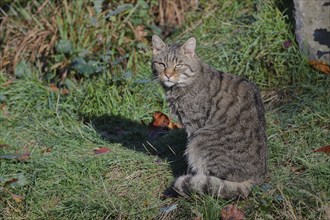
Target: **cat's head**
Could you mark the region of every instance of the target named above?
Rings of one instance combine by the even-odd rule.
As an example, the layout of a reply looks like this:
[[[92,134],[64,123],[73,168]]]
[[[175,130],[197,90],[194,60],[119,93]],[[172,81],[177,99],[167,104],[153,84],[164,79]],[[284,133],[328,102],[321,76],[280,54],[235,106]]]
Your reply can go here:
[[[201,67],[201,63],[195,52],[196,43],[196,39],[193,37],[189,38],[183,45],[178,44],[168,45],[163,42],[158,36],[154,35],[152,38],[153,51],[152,68],[153,72],[158,78],[162,84],[166,87],[171,87],[175,85],[182,86],[186,86],[190,84],[196,77]]]

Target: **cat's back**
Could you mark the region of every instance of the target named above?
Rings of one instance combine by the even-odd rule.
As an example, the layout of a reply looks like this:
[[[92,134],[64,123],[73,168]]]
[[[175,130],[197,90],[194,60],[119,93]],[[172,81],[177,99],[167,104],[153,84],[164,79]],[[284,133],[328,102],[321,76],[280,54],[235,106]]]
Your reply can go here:
[[[260,127],[265,127],[265,121],[264,114],[265,112],[262,99],[258,87],[252,82],[240,76],[234,75],[229,73],[225,73],[217,70],[211,67],[206,65],[204,69],[204,74],[209,75],[210,79],[209,84],[209,89],[208,91],[211,97],[209,101],[210,105],[214,112],[214,118],[218,118],[226,117],[227,121],[243,119],[244,117],[252,119],[250,123],[257,123]]]
[[[256,111],[260,112],[260,116],[264,114],[264,110],[263,103],[258,87],[254,83],[243,77],[220,71],[206,64],[203,64],[203,71],[202,76],[200,79],[201,83],[208,88],[207,93],[211,99],[209,101],[213,107],[220,108],[219,103],[223,107],[228,106],[228,111],[232,107],[236,106],[236,111],[238,106],[242,110],[243,110],[249,107],[256,107]]]
[[[210,79],[205,82],[210,84],[210,86],[214,86],[214,89],[219,91],[221,90],[225,92],[233,93],[234,94],[237,92],[247,92],[255,94],[259,96],[259,92],[258,88],[254,83],[243,77],[220,71],[208,65],[203,63],[203,75],[202,80],[205,81],[205,79]],[[241,91],[238,90],[243,90]]]

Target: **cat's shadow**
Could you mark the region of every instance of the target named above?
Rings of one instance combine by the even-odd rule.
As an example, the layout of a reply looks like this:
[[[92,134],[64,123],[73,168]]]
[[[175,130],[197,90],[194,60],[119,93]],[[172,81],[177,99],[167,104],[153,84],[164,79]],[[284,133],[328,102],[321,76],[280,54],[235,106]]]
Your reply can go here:
[[[168,130],[160,128],[156,129],[142,123],[135,122],[126,118],[115,116],[104,115],[100,117],[94,117],[87,120],[91,123],[96,130],[102,137],[102,138],[110,143],[119,143],[124,147],[135,151],[142,152],[153,157],[159,157],[160,160],[164,160],[168,162],[171,168],[173,175],[176,177],[186,173],[187,169],[187,165],[183,156],[186,143],[186,132],[182,129]]]

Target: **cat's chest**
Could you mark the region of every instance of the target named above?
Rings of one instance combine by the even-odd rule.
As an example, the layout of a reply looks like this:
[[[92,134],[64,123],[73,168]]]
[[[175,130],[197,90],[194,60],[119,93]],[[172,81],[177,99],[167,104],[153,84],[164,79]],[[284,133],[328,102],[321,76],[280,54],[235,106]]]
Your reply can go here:
[[[207,97],[201,92],[197,94],[167,94],[167,101],[171,110],[172,114],[176,115],[189,134],[199,129],[205,125],[208,110],[210,107],[207,102],[208,102]]]

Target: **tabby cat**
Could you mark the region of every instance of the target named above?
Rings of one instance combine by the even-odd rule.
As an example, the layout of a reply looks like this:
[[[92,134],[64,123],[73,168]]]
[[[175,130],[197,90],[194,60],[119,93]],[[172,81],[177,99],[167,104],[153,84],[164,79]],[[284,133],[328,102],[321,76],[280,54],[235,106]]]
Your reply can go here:
[[[177,117],[187,132],[187,145],[185,153],[188,164],[188,173],[177,178],[171,187],[178,193],[182,195],[188,195],[192,193],[206,194],[227,199],[241,197],[246,198],[249,194],[253,185],[262,183],[267,173],[267,164],[266,129],[263,104],[258,88],[251,82],[240,77],[218,71],[204,63],[200,60],[195,51],[196,41],[194,37],[189,38],[183,45],[178,43],[171,45],[166,44],[155,34],[152,38],[153,51],[152,64],[152,71],[158,78],[166,92],[166,98],[172,113]]]

